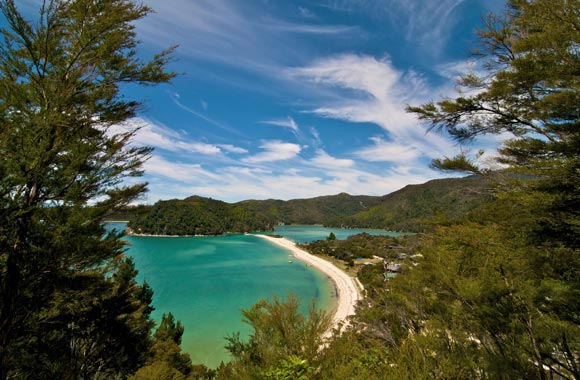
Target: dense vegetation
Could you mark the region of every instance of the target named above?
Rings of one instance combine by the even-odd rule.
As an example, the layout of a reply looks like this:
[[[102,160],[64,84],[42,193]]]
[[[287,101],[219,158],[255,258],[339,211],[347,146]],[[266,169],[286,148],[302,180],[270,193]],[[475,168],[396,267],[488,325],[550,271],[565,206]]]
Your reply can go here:
[[[388,259],[396,258],[400,252],[400,248],[404,242],[406,248],[411,245],[409,241],[414,240],[413,235],[397,237],[374,235],[370,235],[366,233],[350,236],[345,240],[337,240],[330,237],[325,240],[316,241],[299,246],[314,254],[330,256],[345,261],[349,261],[356,258],[369,258],[376,256]]]
[[[269,219],[274,223],[297,224],[322,224],[327,225],[330,220],[341,217],[346,217],[354,215],[378,204],[381,202],[381,198],[372,196],[355,196],[343,193],[331,196],[324,196],[307,199],[298,199],[286,201],[278,200],[250,200],[239,202],[239,206],[257,213]]]
[[[118,89],[122,82],[153,84],[169,81],[173,75],[164,70],[169,56],[165,52],[146,62],[138,61],[133,24],[150,10],[131,1],[47,1],[35,23],[24,20],[11,0],[0,0],[0,7],[9,25],[0,43],[0,202],[0,379],[269,379],[335,380],[360,379],[580,379],[580,115],[578,111],[580,87],[580,2],[564,0],[510,0],[504,15],[489,15],[481,36],[482,75],[466,74],[458,83],[465,88],[459,98],[408,108],[436,130],[441,129],[463,143],[484,134],[509,133],[514,137],[503,144],[499,158],[513,174],[499,179],[474,163],[467,153],[433,162],[441,170],[462,170],[496,182],[493,196],[446,217],[419,201],[437,196],[413,186],[414,203],[428,214],[408,212],[407,219],[431,218],[432,232],[399,239],[361,235],[341,242],[331,238],[309,245],[309,249],[344,259],[377,255],[405,262],[400,250],[414,257],[397,278],[384,278],[384,264],[361,266],[358,274],[368,293],[345,333],[334,332],[321,347],[321,334],[328,327],[328,316],[312,307],[307,315],[298,314],[297,299],[262,301],[242,313],[253,332],[245,342],[236,334],[225,341],[234,359],[213,371],[194,365],[179,349],[183,327],[168,313],[154,333],[150,317],[152,289],[136,283],[134,264],[122,254],[123,244],[118,235],[103,231],[102,220],[143,193],[145,185],[120,186],[122,178],[140,175],[140,167],[149,149],[128,146],[135,131],[113,134],[110,127],[134,115],[140,104],[122,98]],[[194,198],[189,202],[215,208],[214,212],[239,213],[249,224],[255,214],[237,206],[205,205],[203,199]],[[381,216],[387,209],[370,212],[371,200],[366,200],[366,218],[400,223],[396,214]],[[359,212],[355,203],[333,206],[352,216]],[[462,203],[452,195],[448,204]],[[269,206],[273,216],[282,208]],[[305,208],[295,214],[307,217]]]
[[[114,126],[137,114],[141,103],[122,97],[120,86],[125,84],[153,85],[169,81],[174,75],[164,69],[171,55],[165,51],[146,61],[138,59],[134,23],[151,12],[149,8],[127,0],[105,1],[45,1],[35,21],[29,21],[20,14],[14,0],[0,0],[0,9],[7,25],[0,33],[0,229],[0,379],[113,379],[126,378],[147,363],[156,343],[152,335],[151,302],[153,293],[149,285],[135,282],[136,271],[132,261],[123,255],[124,245],[118,234],[105,232],[101,222],[107,213],[134,201],[145,189],[145,184],[121,185],[125,178],[138,176],[149,149],[128,146],[136,130],[129,128],[117,133]]]
[[[181,200],[159,201],[146,212],[133,215],[130,219],[128,226],[132,232],[140,234],[167,235],[218,235],[228,233],[241,233],[270,230],[272,226],[265,219],[241,207],[216,200],[195,196]]]
[[[335,227],[357,227],[402,230],[412,232],[429,230],[436,219],[440,222],[456,221],[461,216],[478,206],[493,200],[491,177],[472,176],[470,177],[433,180],[421,185],[410,185],[396,192],[382,197],[368,196],[354,196],[343,193],[337,195],[285,201],[279,200],[249,200],[231,204],[206,198],[195,196],[182,200],[161,201],[152,206],[143,206],[128,208],[110,216],[122,220],[130,219],[129,228],[138,233],[176,235],[215,235],[230,232],[248,232],[262,230],[270,230],[277,224],[319,224]],[[493,178],[500,178],[504,173],[494,173]]]
[[[429,230],[434,223],[444,223],[456,221],[464,215],[481,205],[493,200],[492,177],[498,178],[504,174],[499,172],[486,177],[478,176],[432,180],[424,184],[416,185],[409,185],[400,190],[384,196],[373,206],[350,216],[346,215],[337,215],[326,219],[325,224],[330,226],[368,228],[375,228],[400,231],[416,232]]]

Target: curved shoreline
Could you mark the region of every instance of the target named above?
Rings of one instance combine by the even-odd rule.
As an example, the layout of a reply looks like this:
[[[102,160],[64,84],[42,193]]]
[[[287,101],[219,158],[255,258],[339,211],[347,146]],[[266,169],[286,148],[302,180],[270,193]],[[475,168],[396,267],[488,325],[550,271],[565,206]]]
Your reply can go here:
[[[279,246],[288,250],[298,259],[310,265],[327,275],[334,283],[338,297],[336,310],[333,316],[331,329],[339,327],[341,323],[348,324],[347,317],[355,314],[355,306],[362,297],[356,280],[329,262],[305,251],[297,247],[295,243],[285,238],[281,238],[258,234],[254,235],[267,240]]]

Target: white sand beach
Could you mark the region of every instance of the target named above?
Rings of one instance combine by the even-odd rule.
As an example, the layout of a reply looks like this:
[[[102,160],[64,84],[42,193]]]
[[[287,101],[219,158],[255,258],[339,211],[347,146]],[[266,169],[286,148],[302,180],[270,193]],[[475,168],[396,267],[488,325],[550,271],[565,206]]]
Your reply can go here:
[[[333,328],[338,326],[341,322],[346,324],[346,318],[355,313],[355,306],[358,300],[362,298],[356,279],[351,277],[328,261],[313,255],[297,247],[295,243],[285,238],[280,238],[264,235],[254,235],[265,239],[290,251],[298,259],[314,267],[329,276],[335,284],[338,296],[338,303],[336,311],[333,317]]]

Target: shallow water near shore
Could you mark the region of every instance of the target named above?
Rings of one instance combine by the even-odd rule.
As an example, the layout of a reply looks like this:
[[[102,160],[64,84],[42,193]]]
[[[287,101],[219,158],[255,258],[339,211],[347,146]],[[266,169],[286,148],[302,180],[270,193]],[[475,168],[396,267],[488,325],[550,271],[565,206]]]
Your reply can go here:
[[[153,304],[155,310],[151,316],[159,322],[163,313],[171,312],[186,327],[181,348],[190,354],[193,362],[204,364],[212,368],[229,359],[224,337],[240,331],[246,337],[250,330],[242,321],[241,309],[249,308],[261,298],[270,298],[274,294],[284,298],[290,291],[302,300],[304,312],[313,298],[318,307],[329,311],[336,307],[336,292],[333,284],[327,276],[289,255],[288,251],[258,237],[249,235],[228,235],[213,237],[147,237],[127,236],[126,240],[130,243],[126,254],[133,257],[138,271],[138,282],[147,281],[154,291]],[[305,242],[326,238],[332,230],[341,239],[364,230],[327,229],[315,226],[281,226],[274,232],[297,242]],[[106,227],[123,230],[127,224],[111,222]]]
[[[377,229],[349,229],[325,227],[321,226],[303,225],[286,225],[282,226],[277,226],[274,233],[282,236],[297,243],[306,243],[318,240],[324,240],[333,232],[338,240],[343,240],[350,236],[358,234],[365,233],[372,235],[383,235],[395,237],[405,235],[405,233],[395,232]]]
[[[225,336],[240,331],[243,337],[249,333],[249,327],[242,322],[241,309],[250,307],[262,298],[270,298],[274,294],[284,298],[290,291],[302,299],[304,310],[313,298],[320,309],[330,310],[337,304],[334,286],[326,276],[290,256],[288,251],[253,235],[229,235],[214,237],[141,237],[127,236],[126,240],[130,243],[127,254],[133,257],[138,271],[138,282],[147,281],[154,290],[153,304],[155,308],[152,317],[159,322],[163,313],[171,312],[185,327],[182,349],[190,354],[194,363],[202,363],[210,367],[216,367],[223,361],[229,361],[229,356],[225,348]],[[108,223],[108,228],[124,229],[125,223]]]

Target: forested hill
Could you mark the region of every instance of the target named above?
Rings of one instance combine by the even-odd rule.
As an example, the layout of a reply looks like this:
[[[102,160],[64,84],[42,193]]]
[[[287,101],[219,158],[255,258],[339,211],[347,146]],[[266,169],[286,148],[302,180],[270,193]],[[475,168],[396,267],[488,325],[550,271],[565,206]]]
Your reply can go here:
[[[240,233],[272,229],[266,219],[236,204],[229,204],[222,201],[197,196],[193,196],[182,200],[175,200],[159,201],[146,212],[135,213],[131,216],[128,226],[134,233],[158,235],[218,235],[226,233]]]
[[[248,200],[230,204],[221,201],[195,196],[180,200],[160,201],[153,206],[137,209],[130,218],[129,227],[136,233],[164,235],[211,235],[272,229],[276,224],[319,224],[342,227],[361,227],[413,231],[423,231],[433,218],[440,222],[454,220],[480,205],[492,200],[486,179],[482,177],[469,177],[434,180],[420,185],[410,185],[400,190],[385,196],[354,196],[344,193],[307,199],[298,199],[286,201],[278,200]]]
[[[490,189],[490,177],[472,176],[463,178],[436,179],[419,185],[409,185],[400,190],[381,197],[379,203],[351,216],[343,216],[327,220],[326,224],[331,226],[376,228],[417,232],[425,229],[434,223],[445,223],[458,220],[476,208],[493,200]],[[498,173],[491,177],[498,177]]]
[[[287,201],[277,200],[248,200],[237,203],[243,208],[265,216],[266,218],[274,223],[297,224],[328,224],[330,220],[342,217],[347,217],[355,215],[361,212],[378,205],[381,203],[381,197],[377,196],[355,196],[344,193],[335,195],[318,197],[306,199],[296,199]]]

